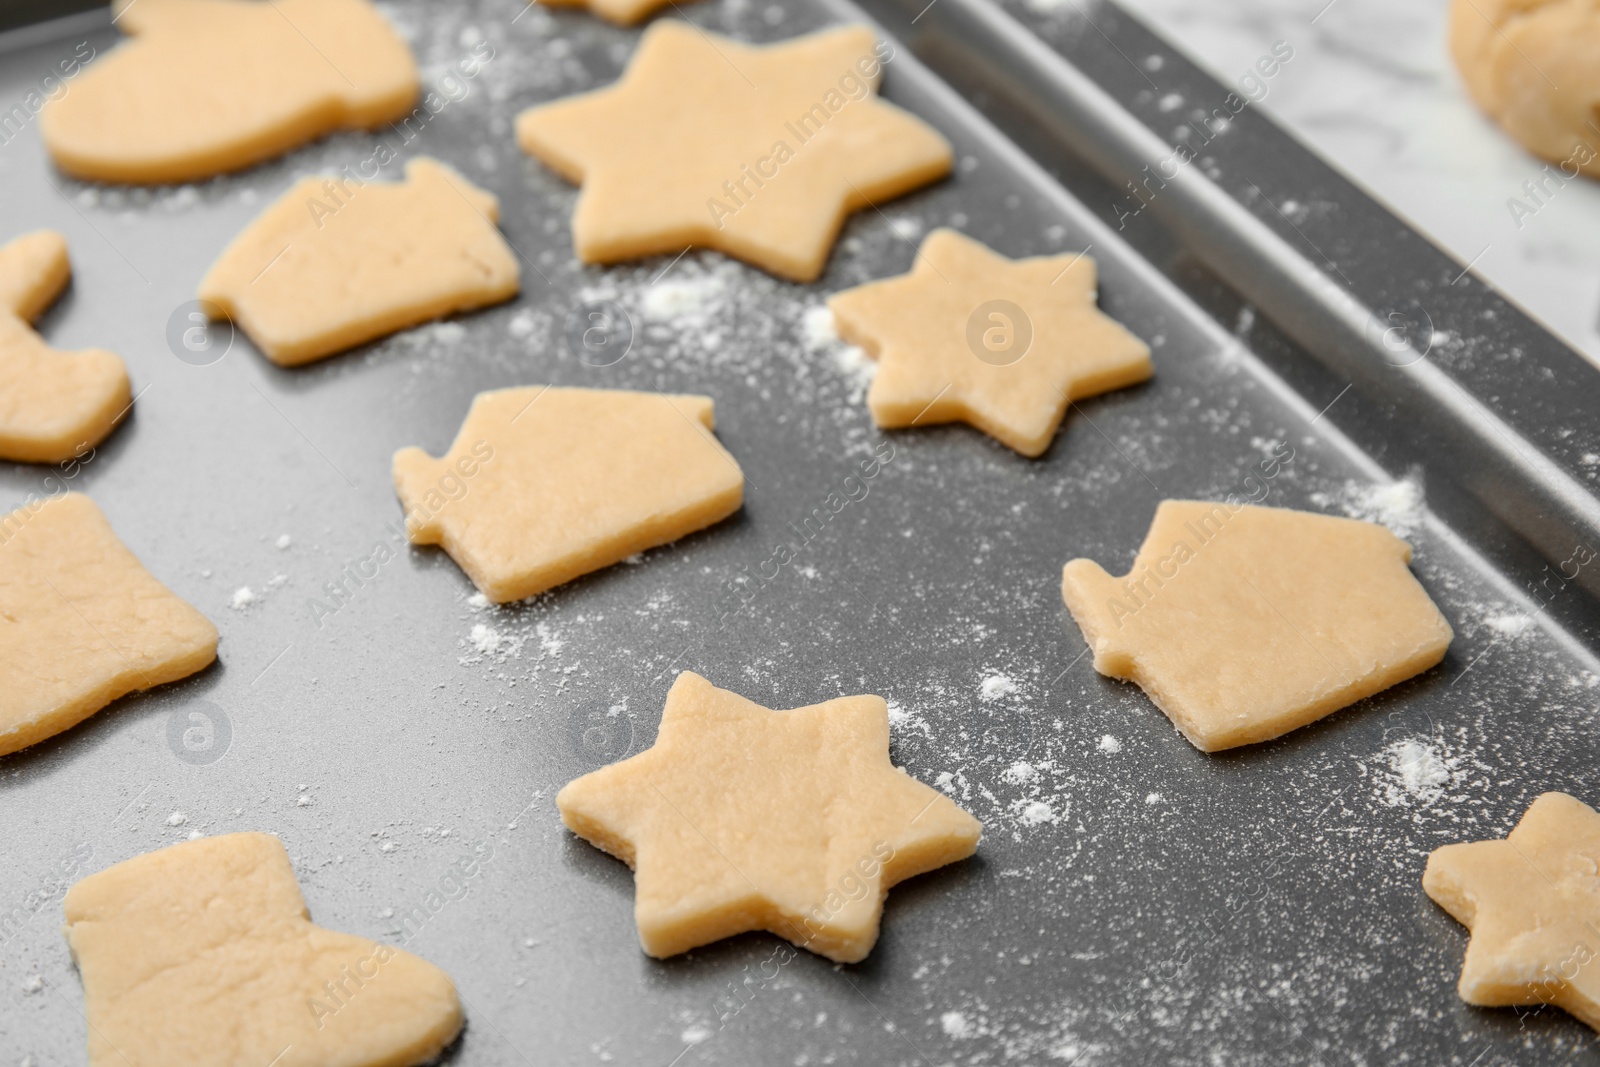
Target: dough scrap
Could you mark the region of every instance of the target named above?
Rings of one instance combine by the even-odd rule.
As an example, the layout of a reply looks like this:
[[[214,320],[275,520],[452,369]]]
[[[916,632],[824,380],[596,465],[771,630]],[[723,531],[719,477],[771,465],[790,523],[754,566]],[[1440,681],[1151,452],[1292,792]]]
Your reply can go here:
[[[399,450],[393,462],[395,483],[413,544],[441,544],[487,598],[500,604],[528,597],[718,522],[739,510],[743,499],[743,473],[734,459],[714,436],[713,402],[709,397],[537,386],[479,393],[449,452],[437,461],[416,447]]]
[[[540,0],[544,5],[554,7],[585,7],[594,14],[618,25],[627,26],[636,24],[655,11],[668,6],[677,6],[673,0]]]
[[[203,280],[198,294],[236,321],[270,360],[284,366],[305,364],[431,319],[504,301],[518,293],[520,269],[498,228],[499,201],[435,160],[420,158],[407,163],[405,182],[360,184],[356,179],[307,177],[296,184],[237,237]]]
[[[947,175],[953,154],[947,141],[923,121],[874,96],[884,63],[871,30],[860,26],[831,30],[765,47],[753,47],[668,19],[651,24],[623,78],[613,86],[530,109],[518,117],[516,129],[520,146],[569,180],[583,184],[573,220],[576,253],[585,262],[606,263],[660,253],[677,254],[690,245],[713,248],[798,282],[817,278],[847,214]]]
[[[568,783],[556,797],[564,822],[575,833],[636,869],[636,923],[644,952],[660,959],[749,930],[766,930],[837,962],[863,960],[877,940],[884,899],[891,885],[972,855],[979,843],[981,824],[947,797],[890,764],[888,707],[881,696],[850,696],[788,711],[772,711],[684,671],[669,691],[656,743],[651,749]]]
[[[66,352],[52,348],[29,325],[54,303],[70,280],[71,270],[65,238],[55,231],[39,230],[19,237],[0,248],[0,459],[24,462],[57,463],[75,458],[107,437],[132,406],[130,384],[124,361],[111,352],[99,349]]]
[[[367,129],[400,119],[410,113],[419,92],[419,75],[408,47],[368,0],[120,0],[116,21],[133,38],[88,68],[40,116],[41,137],[59,169],[78,177],[106,182],[159,183],[192,181],[247,167],[339,129]]]
[[[1152,375],[1149,347],[1097,308],[1097,273],[1094,261],[1081,254],[1009,260],[954,230],[938,229],[926,236],[910,274],[869,283],[837,294],[828,300],[841,338],[864,348],[879,364],[867,398],[875,424],[886,429],[959,421],[971,424],[1027,457],[1040,456],[1052,442],[1070,401],[1145,381]],[[984,358],[974,349],[974,320],[979,343],[987,350]],[[1004,300],[1022,313],[991,305]]]
[[[90,1067],[126,1067],[130,1064],[192,1067],[405,1067],[428,1062],[453,1041],[463,1022],[455,987],[444,971],[406,952],[312,924],[287,854],[278,838],[262,833],[234,833],[189,841],[132,858],[77,882],[64,898],[65,932],[83,980]]]
[[[0,519],[0,755],[12,753],[66,730],[128,693],[181,679],[200,670],[215,660],[218,632],[209,621],[150,574],[118,539],[99,509],[86,495],[70,493],[23,506]]]
[[[1094,668],[1102,674],[1136,682],[1197,749],[1216,751],[1275,738],[1431,668],[1442,659],[1454,634],[1409,568],[1410,545],[1378,524],[1276,508],[1192,501],[1161,502],[1129,575],[1115,579],[1089,559],[1072,560],[1063,568],[1062,597],[1094,653]]]
[[[1471,931],[1458,987],[1462,1000],[1485,1008],[1553,1003],[1600,1031],[1600,879],[1600,814],[1569,795],[1552,791],[1537,797],[1507,839],[1445,845],[1430,854],[1422,882],[1427,895]]]
[[[1562,165],[1567,178],[1580,172],[1600,178],[1600,9],[1590,0],[1452,0],[1450,40],[1452,55],[1474,101],[1529,152]]]

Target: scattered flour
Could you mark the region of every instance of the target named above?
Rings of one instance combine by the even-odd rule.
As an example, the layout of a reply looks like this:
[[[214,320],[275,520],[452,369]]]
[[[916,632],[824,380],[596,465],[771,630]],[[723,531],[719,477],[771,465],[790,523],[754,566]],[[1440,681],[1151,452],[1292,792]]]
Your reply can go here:
[[[1391,743],[1385,751],[1390,778],[1385,784],[1382,801],[1391,807],[1413,804],[1428,806],[1443,798],[1446,789],[1455,781],[1459,760],[1445,757],[1435,745],[1416,739],[1407,739]]]
[[[228,603],[231,609],[237,611],[243,611],[249,608],[258,599],[249,586],[243,586],[234,591]]]
[[[986,702],[992,702],[1014,694],[1018,691],[1018,687],[1012,679],[1002,674],[990,674],[982,680],[979,689],[980,699]]]
[[[1099,740],[1098,747],[1101,752],[1112,754],[1119,753],[1122,749],[1122,743],[1114,735],[1108,734],[1103,734]]]
[[[640,308],[647,319],[669,323],[684,329],[706,324],[716,311],[726,290],[726,282],[720,275],[702,275],[694,277],[665,279],[647,289]]]
[[[276,548],[280,550],[287,550],[292,544],[292,537],[288,534],[283,534],[278,537],[275,543]]]
[[[1023,761],[1017,761],[1000,774],[1002,779],[1013,784],[1025,784],[1037,780],[1039,776],[1039,770],[1030,763]]]
[[[485,594],[478,592],[467,598],[467,603],[474,611],[480,611],[489,607],[490,603]]]
[[[694,1025],[682,1031],[679,1038],[687,1045],[697,1045],[710,1039],[715,1034],[709,1027],[702,1025]]]
[[[1523,612],[1503,612],[1491,615],[1485,619],[1485,624],[1499,637],[1515,637],[1527,631],[1533,624],[1532,616]]]
[[[1035,826],[1046,823],[1054,823],[1057,819],[1056,813],[1050,804],[1041,800],[1033,800],[1020,803],[1017,813],[1021,823],[1026,826]]]
[[[943,1032],[948,1036],[959,1039],[975,1036],[977,1029],[967,1018],[964,1014],[958,1011],[946,1011],[940,1017],[940,1022]]]
[[[1399,536],[1408,536],[1420,526],[1423,514],[1423,492],[1420,483],[1410,477],[1386,484],[1365,484],[1349,480],[1337,493],[1313,493],[1309,499],[1320,507],[1336,506],[1352,517],[1385,525]]]
[[[183,825],[187,822],[187,818],[186,814],[180,811],[173,811],[167,820],[167,824],[172,827],[179,827]]]

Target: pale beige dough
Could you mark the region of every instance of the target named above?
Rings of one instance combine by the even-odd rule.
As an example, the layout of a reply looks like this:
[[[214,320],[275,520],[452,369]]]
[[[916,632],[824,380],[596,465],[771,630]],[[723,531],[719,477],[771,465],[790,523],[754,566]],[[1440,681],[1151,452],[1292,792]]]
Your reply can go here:
[[[1452,54],[1471,95],[1481,108],[1530,152],[1560,165],[1570,179],[1580,172],[1600,178],[1600,7],[1591,0],[1452,0],[1450,40]]]
[[[528,597],[718,522],[740,509],[744,478],[736,461],[714,437],[713,401],[708,397],[537,386],[479,393],[449,452],[437,461],[418,448],[405,448],[394,456],[394,478],[413,544],[441,544],[489,599],[502,603]]]
[[[840,336],[876,357],[879,365],[866,399],[876,424],[887,429],[963,420],[1026,456],[1038,456],[1048,448],[1071,401],[1147,380],[1152,372],[1148,346],[1097,309],[1097,273],[1094,261],[1080,254],[1009,260],[953,230],[939,229],[926,236],[910,274],[874,282],[839,293],[828,300]],[[993,301],[1008,301],[1010,308],[995,308]]]
[[[235,833],[185,842],[123,862],[77,882],[64,898],[65,932],[84,984],[90,1067],[407,1067],[428,1062],[453,1041],[463,1022],[452,980],[439,968],[398,949],[313,925],[285,849],[276,837],[259,833]]]
[[[68,729],[124,695],[189,676],[215,660],[218,635],[215,626],[153,577],[118,539],[95,504],[83,494],[71,493],[52,499],[31,502],[0,519],[0,755],[12,753]]]
[[[268,358],[281,365],[301,365],[431,319],[508,300],[518,292],[520,271],[515,257],[497,228],[498,201],[440,163],[423,157],[407,164],[403,183],[361,183],[345,178],[309,177],[298,182],[233,241],[202,282],[198,294],[236,322]]]
[[[633,25],[652,13],[668,6],[677,6],[674,0],[539,0],[548,7],[585,7],[594,14],[618,25]]]
[[[18,237],[0,248],[0,460],[53,463],[74,459],[107,437],[131,407],[130,383],[125,365],[117,355],[99,348],[67,353],[50,347],[29,325],[57,299],[70,279],[71,271],[65,239],[57,232],[41,230]]]
[[[691,245],[709,247],[800,282],[817,278],[847,214],[935,180],[949,172],[952,148],[931,126],[874,96],[884,62],[867,27],[837,29],[758,48],[707,33],[679,20],[652,23],[622,79],[614,86],[526,110],[516,122],[521,147],[582,188],[573,221],[576,252],[584,262],[611,262],[659,253],[677,254]]]
[[[1563,1008],[1591,1027],[1600,1029],[1600,814],[1569,795],[1553,791],[1537,797],[1507,839],[1445,845],[1430,854],[1423,879],[1425,893],[1471,931],[1458,986],[1460,997],[1470,1004],[1488,1007],[1549,1003]]]
[[[109,182],[157,183],[194,181],[255,164],[337,129],[369,129],[408,115],[419,92],[418,74],[409,49],[368,0],[119,0],[117,25],[134,38],[91,66],[69,84],[67,92],[45,107],[40,119],[42,139],[58,167],[78,177]]]
[[[660,959],[745,931],[766,930],[830,959],[853,963],[866,957],[877,940],[884,898],[895,883],[974,854],[982,831],[979,823],[945,796],[890,764],[887,703],[879,696],[851,696],[788,711],[769,710],[684,671],[669,691],[656,743],[649,750],[569,783],[556,798],[564,823],[576,833],[635,868],[637,929],[645,952]]]
[[[1089,559],[1074,559],[1063,568],[1062,597],[1093,651],[1096,671],[1136,682],[1197,748],[1215,751],[1275,738],[1431,668],[1442,659],[1452,638],[1451,629],[1408,568],[1411,546],[1378,524],[1275,508],[1191,501],[1162,502],[1128,576],[1115,579]]]

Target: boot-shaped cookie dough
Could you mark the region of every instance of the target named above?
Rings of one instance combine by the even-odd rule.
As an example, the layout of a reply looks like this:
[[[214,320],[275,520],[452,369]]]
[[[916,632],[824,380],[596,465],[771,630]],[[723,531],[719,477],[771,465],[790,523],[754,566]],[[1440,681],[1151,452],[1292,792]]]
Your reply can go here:
[[[1161,503],[1129,575],[1115,579],[1090,559],[1073,560],[1064,567],[1062,596],[1093,652],[1096,671],[1136,682],[1197,748],[1215,751],[1274,738],[1429,669],[1443,658],[1453,631],[1408,569],[1411,547],[1379,524],[1287,510],[1225,503],[1168,501]]]
[[[888,53],[867,27],[844,27],[760,48],[721,38],[679,21],[663,20],[649,27],[623,78],[611,87],[536,107],[519,116],[515,132],[522,147],[569,180],[583,184],[573,221],[576,252],[584,262],[607,263],[659,253],[677,254],[690,244],[713,248],[795,281],[815,280],[847,214],[944,177],[951,165],[951,147],[932,127],[874,95]]]
[[[215,660],[218,635],[215,626],[153,577],[118,539],[98,508],[86,495],[71,493],[54,499],[32,502],[0,518],[0,755],[14,752],[72,727],[125,694],[184,678]]]
[[[684,671],[670,689],[656,742],[649,750],[568,783],[556,798],[565,824],[584,839],[629,864],[636,872],[636,919],[643,950],[659,959],[750,930],[767,930],[839,963],[860,961],[877,940],[884,898],[896,882],[973,855],[980,839],[980,823],[937,790],[912,778],[890,763],[888,706],[879,696],[850,696],[788,711],[772,711]]]
[[[398,949],[313,925],[288,857],[278,838],[257,832],[193,840],[128,860],[77,882],[65,897],[66,935],[84,983],[90,1067],[407,1067],[428,1062],[453,1041],[463,1021],[452,980],[435,966]]]
[[[508,300],[518,292],[520,271],[512,251],[497,229],[498,201],[434,159],[418,158],[407,164],[403,183],[365,183],[350,177],[302,179],[236,237],[201,283],[199,298],[213,303],[238,324],[268,359],[281,365],[302,365],[431,319]]]
[[[58,167],[78,177],[109,182],[157,183],[199,180],[254,164],[338,129],[365,129],[401,119],[410,111],[420,89],[417,69],[407,46],[368,0],[119,0],[117,23],[133,39],[92,65],[72,83],[68,92],[45,107],[40,119],[41,137]]]
[[[65,238],[53,231],[37,231],[17,238],[0,248],[0,459],[27,462],[59,462],[71,459],[106,437],[131,406],[130,384],[124,362],[114,354],[100,349],[67,352],[52,348],[33,330],[31,323],[56,300],[69,281],[71,271]]]

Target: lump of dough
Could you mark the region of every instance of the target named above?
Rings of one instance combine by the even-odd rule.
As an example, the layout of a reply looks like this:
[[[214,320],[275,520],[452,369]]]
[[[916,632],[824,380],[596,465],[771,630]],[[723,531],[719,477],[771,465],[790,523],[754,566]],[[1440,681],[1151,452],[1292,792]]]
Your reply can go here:
[[[767,930],[834,961],[850,963],[864,959],[876,942],[888,888],[905,879],[966,858],[977,850],[982,826],[946,796],[890,763],[888,704],[879,696],[850,696],[787,711],[773,711],[684,671],[670,689],[655,744],[644,752],[580,778],[563,787],[556,800],[566,826],[636,871],[636,923],[644,951],[660,959],[749,930]]]
[[[312,924],[288,857],[278,838],[260,833],[237,833],[185,842],[125,861],[76,883],[64,898],[65,933],[83,981],[90,1067],[378,1067],[408,1067],[428,1062],[453,1041],[463,1022],[454,984],[441,969],[398,949]]]
[[[489,599],[501,603],[525,598],[716,523],[737,511],[743,500],[743,474],[735,460],[714,436],[713,401],[708,397],[538,386],[479,393],[449,452],[437,461],[418,448],[405,448],[394,456],[394,479],[413,544],[441,544]]]
[[[0,460],[52,463],[73,459],[108,436],[131,406],[130,382],[122,359],[100,348],[67,353],[50,347],[32,328],[30,324],[56,300],[69,281],[71,272],[65,238],[53,231],[37,231],[17,238],[0,248]]]
[[[0,755],[12,753],[72,727],[125,694],[185,678],[214,661],[218,637],[215,626],[151,575],[117,538],[99,509],[86,495],[70,493],[56,498],[34,501],[0,518]]]
[[[233,240],[200,285],[199,298],[213,303],[238,324],[268,359],[283,366],[305,364],[422,322],[508,300],[519,291],[519,266],[496,226],[499,201],[435,160],[421,158],[408,162],[403,183],[362,183],[352,178],[303,178]]]
[[[368,0],[121,0],[117,23],[132,39],[92,65],[71,84],[69,91],[46,106],[39,119],[42,139],[58,168],[77,177],[108,182],[161,183],[199,180],[260,162],[337,129],[367,129],[404,118],[411,110],[420,89],[417,69],[407,46]]]
[[[1442,659],[1453,636],[1451,629],[1409,569],[1411,546],[1378,524],[1283,509],[1192,501],[1162,502],[1129,574],[1115,579],[1089,559],[1072,560],[1063,568],[1063,598],[1093,652],[1098,672],[1137,683],[1198,749],[1215,751],[1275,738],[1429,669]]]
[[[1530,152],[1560,165],[1567,178],[1582,172],[1600,178],[1600,9],[1590,0],[1453,0],[1450,22],[1450,49],[1469,91],[1480,107]]]

